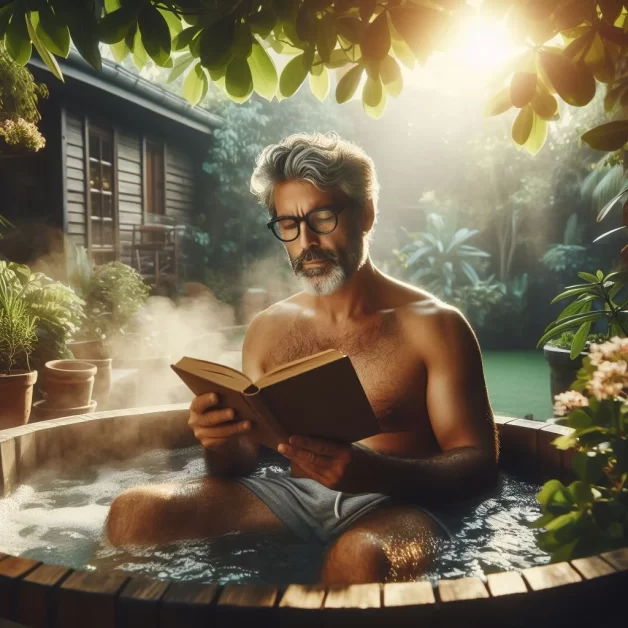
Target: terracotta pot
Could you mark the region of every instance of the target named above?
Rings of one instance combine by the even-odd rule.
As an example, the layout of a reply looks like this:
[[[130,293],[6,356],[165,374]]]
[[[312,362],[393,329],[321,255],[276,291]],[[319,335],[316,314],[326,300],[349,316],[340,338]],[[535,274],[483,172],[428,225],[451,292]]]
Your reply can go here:
[[[94,359],[90,358],[85,361],[97,367],[92,395],[93,399],[97,401],[100,406],[103,406],[106,402],[111,392],[112,380],[112,358],[100,359]]]
[[[550,345],[545,345],[543,349],[544,351],[544,356],[550,367],[550,379],[551,401],[554,402],[555,395],[565,392],[571,389],[572,385],[577,378],[577,373],[583,364],[583,360],[589,353],[582,353],[574,360],[570,360],[570,351]]]
[[[53,419],[90,413],[95,411],[98,403],[94,400],[85,406],[72,408],[52,408],[47,406],[47,400],[41,400],[33,403],[33,413],[32,422],[36,422],[40,421]]]
[[[33,390],[33,386],[37,380],[38,375],[37,371],[28,372],[24,371],[18,371],[7,375],[0,374],[0,430],[20,426],[28,423],[31,411]]]
[[[98,360],[107,359],[109,356],[108,352],[102,340],[89,340],[87,341],[74,341],[67,343],[67,347],[72,353],[77,360],[87,360],[91,359]]]
[[[83,407],[90,404],[97,367],[90,363],[73,360],[56,360],[45,363],[45,386],[47,406],[51,408],[70,408]]]

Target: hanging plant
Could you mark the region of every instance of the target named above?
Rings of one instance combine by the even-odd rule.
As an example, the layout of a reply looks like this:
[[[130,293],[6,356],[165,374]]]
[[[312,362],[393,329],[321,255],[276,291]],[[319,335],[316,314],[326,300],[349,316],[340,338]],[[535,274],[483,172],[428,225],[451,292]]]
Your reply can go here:
[[[6,145],[13,148],[36,152],[45,146],[45,139],[40,132],[37,125],[41,118],[37,106],[39,98],[47,97],[48,93],[46,86],[35,81],[31,73],[25,68],[13,61],[6,51],[3,43],[0,40],[0,152],[2,152],[2,139]]]

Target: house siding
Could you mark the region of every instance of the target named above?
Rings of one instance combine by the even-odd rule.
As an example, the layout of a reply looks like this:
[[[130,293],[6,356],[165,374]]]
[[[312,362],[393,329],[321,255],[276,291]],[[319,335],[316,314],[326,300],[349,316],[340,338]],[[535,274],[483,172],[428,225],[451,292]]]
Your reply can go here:
[[[131,264],[131,249],[133,225],[142,224],[143,216],[142,152],[141,147],[141,136],[127,133],[121,131],[118,135],[118,184],[120,260],[126,263]]]
[[[86,246],[86,214],[85,191],[85,143],[83,133],[83,122],[81,118],[75,115],[67,114],[64,140],[66,144],[66,180],[67,226],[68,235],[75,244]]]

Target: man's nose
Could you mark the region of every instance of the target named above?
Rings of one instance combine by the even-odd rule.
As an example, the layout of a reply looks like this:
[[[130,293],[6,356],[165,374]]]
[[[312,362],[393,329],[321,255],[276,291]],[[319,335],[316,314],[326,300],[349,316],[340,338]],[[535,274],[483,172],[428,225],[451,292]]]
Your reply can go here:
[[[306,221],[303,221],[300,226],[299,244],[303,250],[307,250],[313,244],[319,244],[319,237],[309,226]]]

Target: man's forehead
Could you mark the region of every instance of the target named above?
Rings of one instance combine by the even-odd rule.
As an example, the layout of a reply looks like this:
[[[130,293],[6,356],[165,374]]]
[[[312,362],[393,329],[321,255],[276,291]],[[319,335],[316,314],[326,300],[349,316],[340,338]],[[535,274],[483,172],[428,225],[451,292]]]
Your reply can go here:
[[[331,188],[324,190],[318,188],[308,181],[286,181],[275,185],[274,192],[274,199],[276,210],[278,215],[293,215],[297,213],[305,213],[315,208],[333,205],[346,198],[343,192],[337,188]]]

